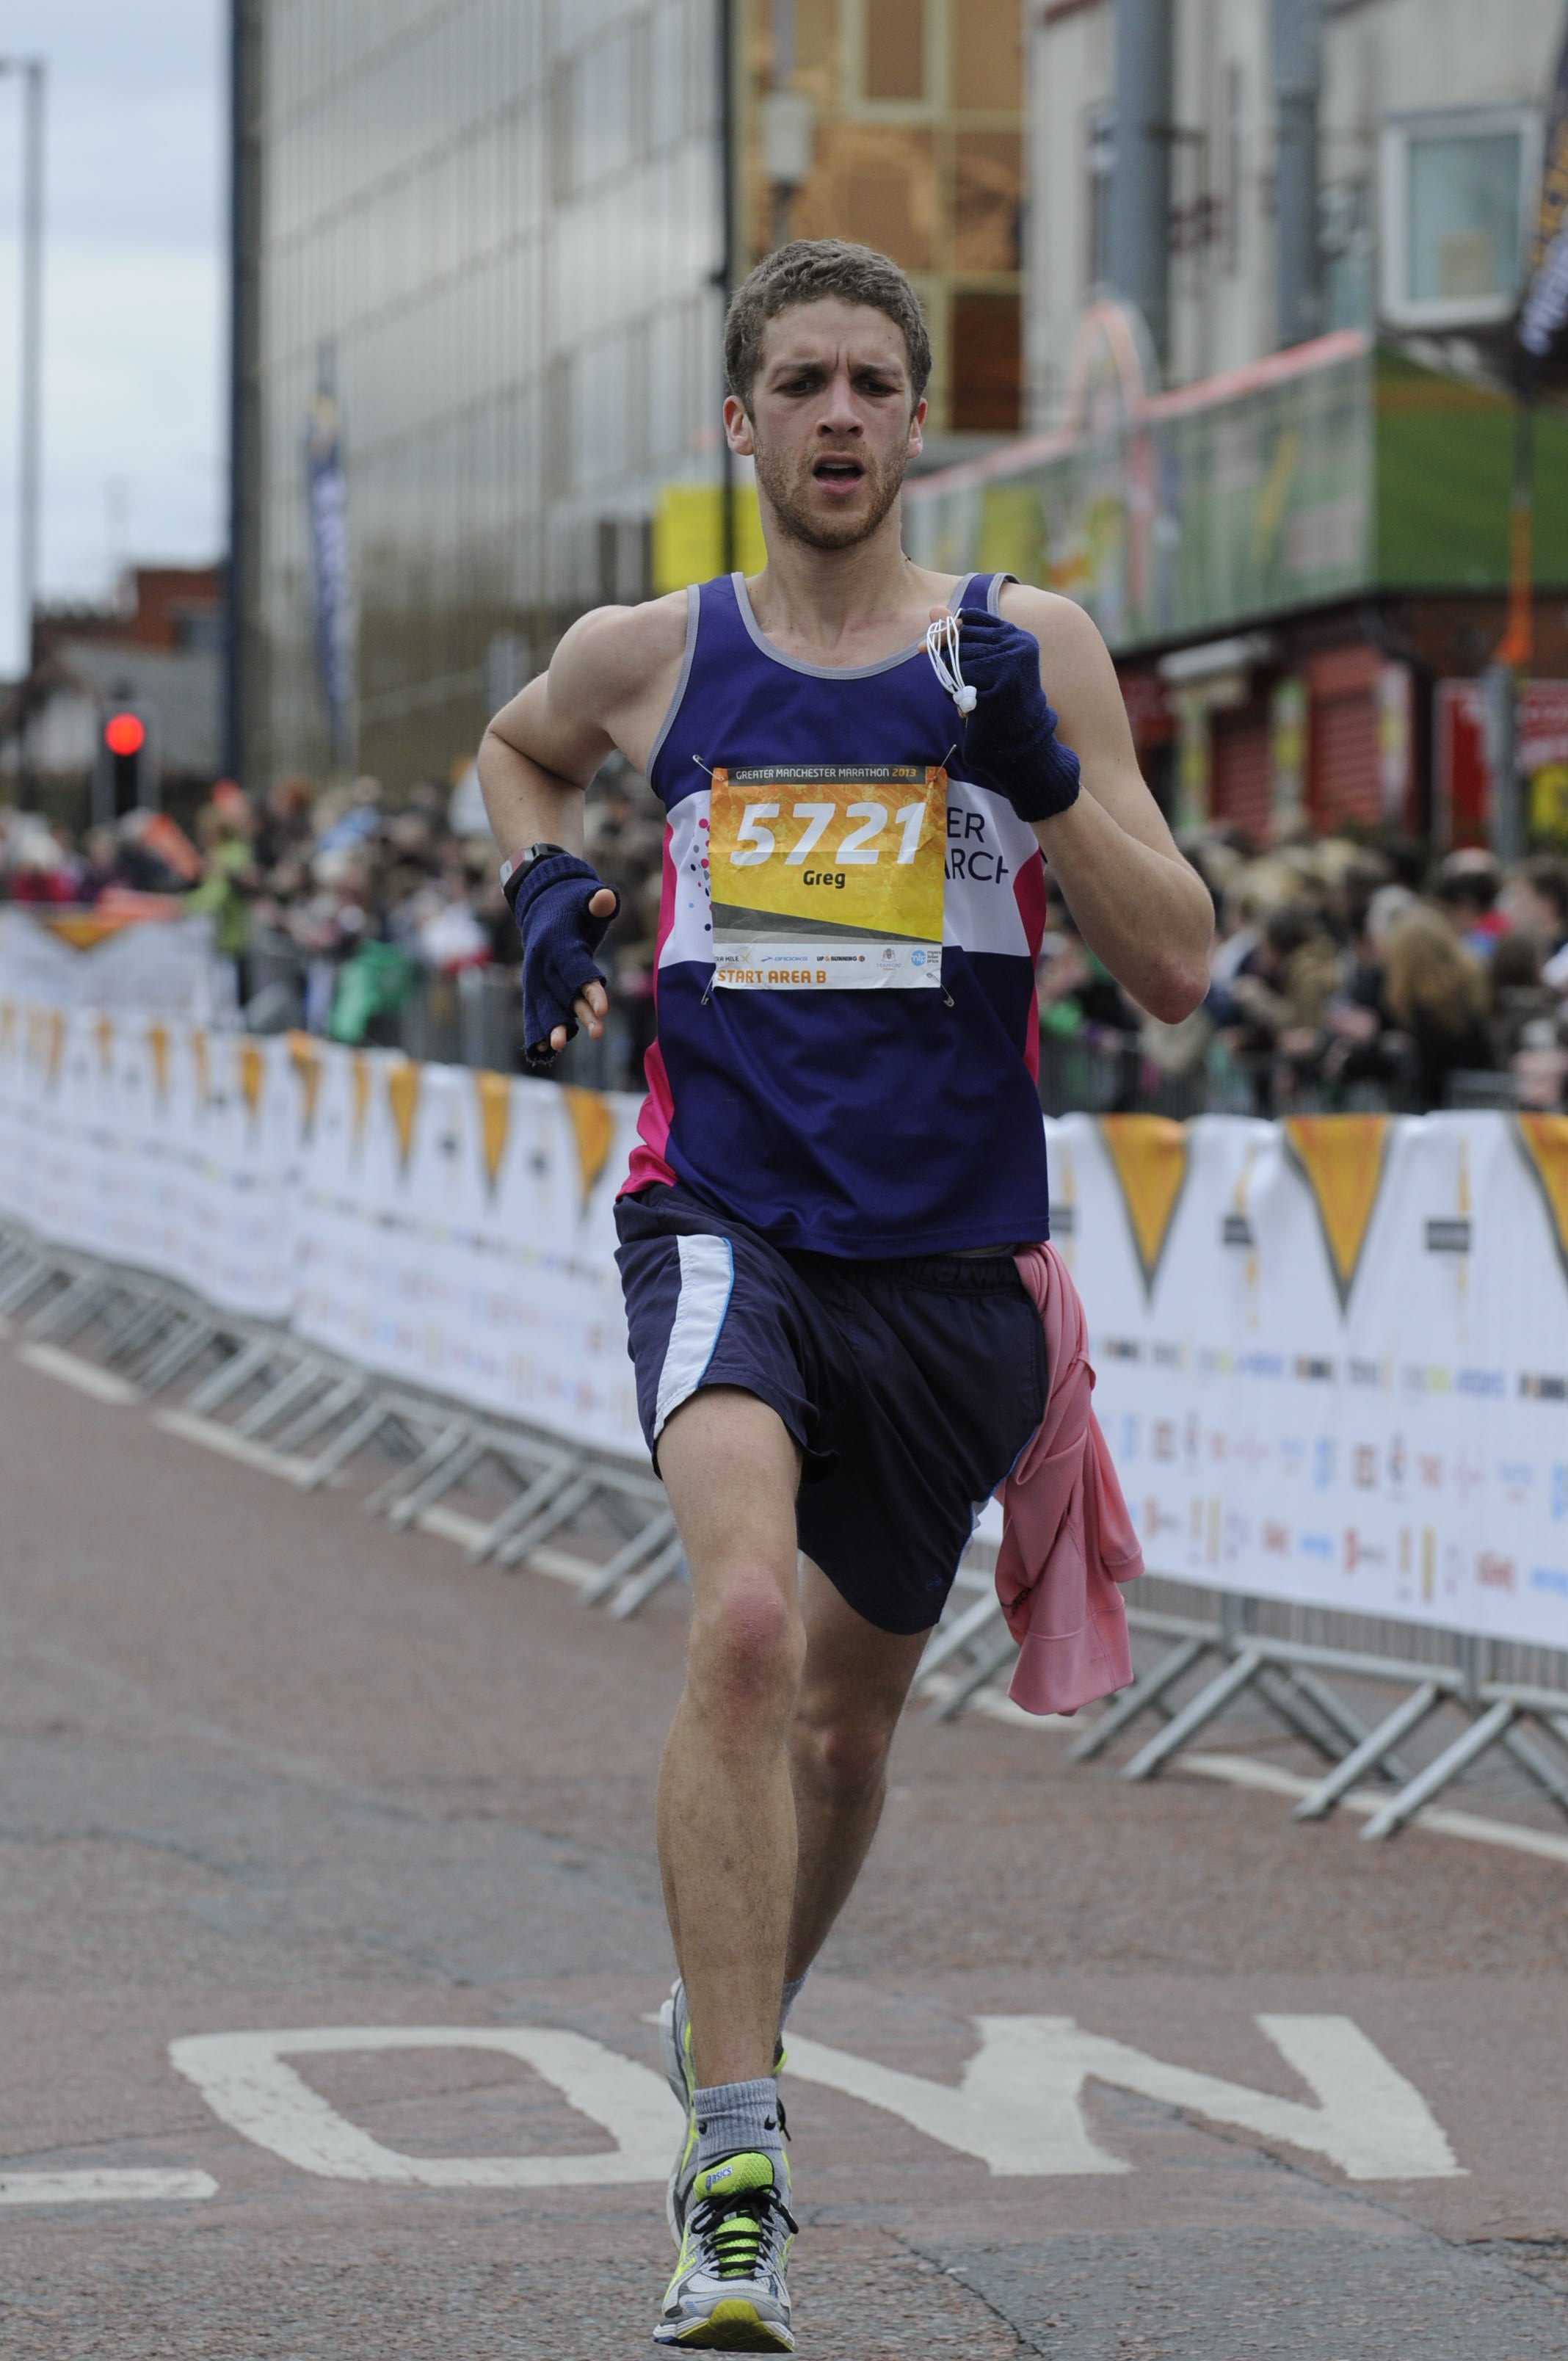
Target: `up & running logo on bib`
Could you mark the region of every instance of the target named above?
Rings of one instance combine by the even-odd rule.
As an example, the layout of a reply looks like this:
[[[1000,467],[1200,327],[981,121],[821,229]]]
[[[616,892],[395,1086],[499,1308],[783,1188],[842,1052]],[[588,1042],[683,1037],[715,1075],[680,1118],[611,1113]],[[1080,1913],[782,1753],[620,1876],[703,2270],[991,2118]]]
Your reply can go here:
[[[828,989],[940,988],[948,779],[943,766],[778,765],[712,771],[709,851],[716,986],[736,989]]]

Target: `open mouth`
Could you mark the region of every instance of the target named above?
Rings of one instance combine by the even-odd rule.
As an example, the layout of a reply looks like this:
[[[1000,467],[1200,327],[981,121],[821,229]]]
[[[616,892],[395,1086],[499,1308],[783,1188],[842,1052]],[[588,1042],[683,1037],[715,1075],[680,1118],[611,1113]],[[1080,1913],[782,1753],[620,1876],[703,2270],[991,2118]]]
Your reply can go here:
[[[861,479],[865,472],[862,463],[850,456],[824,456],[814,465],[813,473],[815,480],[831,490],[842,492],[853,489]]]

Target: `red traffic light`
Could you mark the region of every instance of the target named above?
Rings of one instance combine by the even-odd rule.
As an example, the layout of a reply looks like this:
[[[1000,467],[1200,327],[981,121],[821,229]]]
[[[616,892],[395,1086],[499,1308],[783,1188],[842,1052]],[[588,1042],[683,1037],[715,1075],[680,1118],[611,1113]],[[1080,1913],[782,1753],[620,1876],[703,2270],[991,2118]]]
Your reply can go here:
[[[145,725],[137,716],[130,712],[121,712],[113,716],[105,725],[104,735],[104,742],[110,752],[118,757],[130,757],[139,752],[145,744],[147,734]]]

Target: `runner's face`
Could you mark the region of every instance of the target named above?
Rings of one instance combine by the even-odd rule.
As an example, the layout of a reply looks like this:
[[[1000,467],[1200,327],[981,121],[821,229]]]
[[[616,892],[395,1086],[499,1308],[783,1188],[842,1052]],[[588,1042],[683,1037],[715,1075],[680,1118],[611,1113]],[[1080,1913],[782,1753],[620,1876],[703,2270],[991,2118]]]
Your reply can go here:
[[[768,324],[748,412],[733,396],[724,405],[731,448],[754,459],[759,489],[784,531],[810,546],[826,549],[852,547],[874,533],[895,502],[908,463],[920,449],[926,402],[914,403],[903,332],[878,310],[832,300],[790,309]]]

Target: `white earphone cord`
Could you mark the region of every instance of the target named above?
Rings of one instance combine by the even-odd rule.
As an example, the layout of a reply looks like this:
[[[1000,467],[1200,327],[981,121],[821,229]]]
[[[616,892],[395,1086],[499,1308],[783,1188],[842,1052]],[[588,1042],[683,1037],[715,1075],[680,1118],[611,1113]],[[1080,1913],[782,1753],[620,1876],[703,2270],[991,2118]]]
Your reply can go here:
[[[949,613],[929,623],[925,646],[940,686],[952,698],[959,713],[966,716],[975,709],[979,691],[963,681],[959,660],[960,627],[957,617]]]

